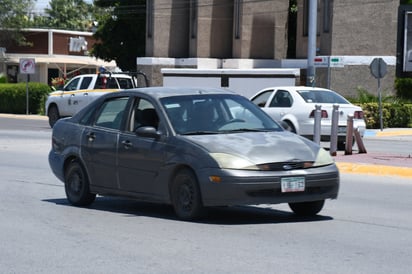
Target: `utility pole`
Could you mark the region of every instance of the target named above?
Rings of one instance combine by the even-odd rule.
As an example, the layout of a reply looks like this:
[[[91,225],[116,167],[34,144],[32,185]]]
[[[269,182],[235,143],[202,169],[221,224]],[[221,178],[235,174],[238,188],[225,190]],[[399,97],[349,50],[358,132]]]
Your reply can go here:
[[[316,47],[317,25],[317,4],[318,0],[309,0],[308,2],[309,4],[308,21],[308,48],[307,57],[308,55],[307,63],[308,61],[307,70],[307,75],[306,86],[315,86],[315,72],[314,59],[316,55]]]

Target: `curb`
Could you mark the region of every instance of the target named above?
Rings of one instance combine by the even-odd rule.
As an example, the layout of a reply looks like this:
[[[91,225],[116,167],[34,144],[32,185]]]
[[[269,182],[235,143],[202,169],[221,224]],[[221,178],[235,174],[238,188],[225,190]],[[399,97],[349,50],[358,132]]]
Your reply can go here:
[[[0,114],[0,117],[9,118],[22,119],[39,120],[48,120],[48,117],[43,115],[39,115],[29,114],[30,115],[22,114]]]
[[[391,176],[408,177],[412,177],[412,168],[406,167],[389,166],[385,165],[363,164],[358,163],[340,162],[335,162],[340,172],[344,173],[355,174],[363,174],[381,176]]]

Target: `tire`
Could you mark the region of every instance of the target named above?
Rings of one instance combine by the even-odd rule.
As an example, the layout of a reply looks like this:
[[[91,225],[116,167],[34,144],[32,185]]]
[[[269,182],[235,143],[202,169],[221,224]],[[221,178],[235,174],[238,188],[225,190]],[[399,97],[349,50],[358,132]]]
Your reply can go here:
[[[288,121],[281,121],[281,124],[284,129],[288,131],[296,134],[296,130],[292,123]]]
[[[337,146],[337,150],[345,151],[346,149],[346,140],[342,141],[339,141],[338,139]],[[352,149],[355,145],[355,138],[353,138],[352,141]]]
[[[87,206],[91,204],[96,199],[96,194],[90,193],[89,187],[89,183],[87,175],[83,167],[76,161],[72,161],[66,170],[65,175],[65,188],[66,196],[68,200],[72,205],[79,206]]]
[[[318,201],[305,202],[297,203],[289,203],[289,206],[294,213],[300,216],[314,216],[318,214],[322,209],[324,205],[325,200],[322,200]]]
[[[197,180],[193,172],[187,169],[179,171],[173,179],[171,186],[171,196],[172,204],[174,208],[175,212],[179,219],[184,220],[194,220],[199,218],[203,215],[204,210],[201,199],[201,195]]]
[[[49,122],[50,127],[53,128],[54,124],[61,118],[59,112],[59,111],[56,105],[51,105],[48,110],[48,114]]]

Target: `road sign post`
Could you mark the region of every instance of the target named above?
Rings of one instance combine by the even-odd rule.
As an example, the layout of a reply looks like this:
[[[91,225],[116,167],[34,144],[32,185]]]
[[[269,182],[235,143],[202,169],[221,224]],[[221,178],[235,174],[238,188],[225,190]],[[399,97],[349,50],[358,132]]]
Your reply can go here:
[[[382,104],[382,98],[380,80],[382,78],[386,75],[387,71],[387,65],[385,61],[381,58],[374,58],[370,65],[371,74],[378,80],[378,88],[379,106],[380,126],[380,130],[383,131],[383,123]]]
[[[35,59],[33,58],[25,58],[19,60],[20,62],[20,66],[19,66],[21,75],[22,74],[26,74],[27,75],[26,82],[26,115],[30,114],[29,113],[29,94],[28,83],[30,78],[30,74],[34,74],[35,72]]]

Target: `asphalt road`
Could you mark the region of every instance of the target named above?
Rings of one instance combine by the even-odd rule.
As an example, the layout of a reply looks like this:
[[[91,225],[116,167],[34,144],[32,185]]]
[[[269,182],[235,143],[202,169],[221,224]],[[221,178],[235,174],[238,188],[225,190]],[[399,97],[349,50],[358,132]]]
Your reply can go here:
[[[216,208],[210,210],[206,218],[198,222],[183,222],[176,219],[171,207],[144,203],[126,199],[101,197],[89,208],[78,208],[68,205],[65,198],[63,184],[54,177],[48,166],[47,156],[50,146],[50,131],[45,120],[36,119],[28,123],[29,129],[21,130],[21,124],[13,118],[0,119],[0,244],[0,273],[266,273],[412,273],[410,258],[412,251],[412,221],[409,217],[412,210],[412,182],[410,178],[397,176],[381,176],[347,173],[341,173],[341,188],[338,200],[327,201],[324,209],[319,217],[304,219],[295,217],[286,205],[262,205],[255,207]]]

